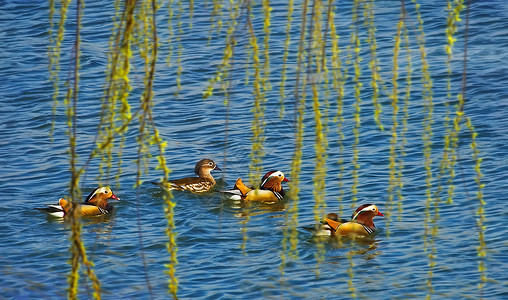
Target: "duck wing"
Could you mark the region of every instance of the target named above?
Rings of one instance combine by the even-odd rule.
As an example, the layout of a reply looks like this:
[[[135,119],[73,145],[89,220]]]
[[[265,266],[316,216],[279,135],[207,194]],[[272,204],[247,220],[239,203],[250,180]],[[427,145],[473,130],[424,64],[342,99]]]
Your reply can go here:
[[[187,190],[196,193],[206,192],[210,190],[214,186],[213,182],[206,179],[201,178],[197,177],[182,178],[184,179],[173,180],[169,182],[169,188],[177,190]]]

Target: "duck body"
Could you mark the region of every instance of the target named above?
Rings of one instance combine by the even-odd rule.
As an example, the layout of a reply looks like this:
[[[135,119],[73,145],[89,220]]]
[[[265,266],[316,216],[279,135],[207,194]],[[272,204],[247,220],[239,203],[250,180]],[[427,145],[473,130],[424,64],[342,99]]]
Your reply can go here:
[[[78,204],[77,208],[81,216],[98,216],[112,213],[114,207],[106,200],[111,199],[119,200],[119,198],[113,193],[109,187],[100,187],[97,188],[89,194],[83,203]],[[48,205],[44,208],[36,208],[54,217],[65,218],[73,208],[73,204],[62,197],[56,205]]]
[[[376,228],[372,219],[376,216],[384,216],[378,209],[376,205],[370,204],[365,204],[357,208],[350,220],[340,219],[338,218],[337,214],[333,213],[328,214],[323,223],[317,235],[340,236],[368,236],[376,232]]]
[[[200,177],[188,177],[169,181],[160,183],[154,182],[153,183],[165,189],[170,190],[185,190],[190,191],[194,193],[201,193],[209,191],[215,186],[216,182],[212,175],[211,176],[211,171],[216,170],[223,171],[216,164],[213,160],[209,159],[202,159],[196,164],[195,169],[195,174]]]
[[[282,187],[281,183],[291,181],[284,176],[284,174],[280,171],[269,171],[261,179],[260,189],[256,189],[251,187],[247,187],[239,177],[235,184],[234,189],[226,191],[222,191],[223,193],[228,195],[230,199],[235,200],[253,201],[270,202],[276,202],[283,199],[285,192]]]
[[[198,177],[189,177],[170,181],[168,185],[161,185],[165,188],[169,190],[179,190],[181,191],[186,190],[190,191],[194,193],[199,193],[206,192],[212,189],[215,184],[214,180],[212,181],[205,178],[205,179]]]

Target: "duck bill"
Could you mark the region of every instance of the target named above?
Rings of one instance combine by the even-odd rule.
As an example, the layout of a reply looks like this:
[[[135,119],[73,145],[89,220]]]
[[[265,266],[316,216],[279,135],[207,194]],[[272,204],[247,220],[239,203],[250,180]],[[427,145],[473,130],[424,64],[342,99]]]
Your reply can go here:
[[[112,194],[110,198],[110,199],[119,200],[121,199],[116,196],[117,195]]]
[[[217,166],[215,166],[214,170],[224,171],[222,169]]]
[[[384,215],[380,212],[378,210],[378,214],[375,216],[383,216],[384,218]]]
[[[284,178],[283,181],[287,182],[291,182],[290,181],[288,178]]]

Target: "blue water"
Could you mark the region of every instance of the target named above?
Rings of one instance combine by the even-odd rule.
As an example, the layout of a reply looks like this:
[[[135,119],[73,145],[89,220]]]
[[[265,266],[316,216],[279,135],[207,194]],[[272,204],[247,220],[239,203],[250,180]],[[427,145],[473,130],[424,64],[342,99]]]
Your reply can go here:
[[[394,299],[423,298],[428,294],[429,258],[424,246],[425,173],[422,149],[422,107],[420,77],[413,78],[414,89],[410,108],[404,173],[403,214],[387,204],[389,133],[379,131],[371,116],[372,108],[369,90],[368,47],[363,39],[364,68],[361,79],[365,87],[360,138],[358,203],[376,203],[381,212],[391,211],[391,216],[374,220],[382,232],[369,243],[326,241],[324,262],[316,263],[317,243],[303,227],[313,224],[314,127],[311,102],[305,117],[305,135],[300,183],[298,258],[287,260],[282,277],[280,270],[283,232],[288,201],[274,205],[254,205],[246,212],[242,203],[222,200],[218,192],[200,196],[181,192],[174,193],[178,254],[179,298],[238,299],[269,298],[350,298],[347,271],[351,262],[354,266],[353,285],[359,298]],[[69,269],[69,225],[48,218],[34,209],[68,194],[69,173],[64,108],[58,107],[53,142],[50,141],[52,89],[47,68],[48,30],[48,5],[46,1],[0,1],[0,216],[0,298],[65,298]],[[499,299],[508,297],[508,264],[505,222],[508,214],[506,209],[508,122],[508,6],[504,0],[475,2],[471,8],[466,112],[479,132],[477,141],[482,160],[486,224],[485,238],[488,249],[486,260],[488,282],[482,292],[476,287],[480,283],[477,252],[478,243],[476,186],[467,130],[461,136],[454,203],[440,206],[439,232],[435,241],[436,255],[432,283],[434,291],[433,298],[462,299],[466,297]],[[183,25],[186,36],[182,37],[182,90],[178,91],[175,84],[176,66],[164,62],[169,54],[166,8],[158,16],[161,47],[155,85],[155,120],[163,138],[168,141],[167,156],[172,178],[191,176],[195,164],[200,158],[212,157],[225,172],[214,172],[220,188],[232,186],[237,177],[248,178],[252,113],[252,88],[244,85],[246,31],[239,33],[229,116],[227,149],[225,142],[225,116],[227,111],[220,91],[206,101],[201,96],[222,58],[223,34],[208,44],[211,6],[196,5],[191,28]],[[122,200],[116,204],[116,215],[102,219],[84,221],[83,238],[106,299],[168,297],[166,267],[168,261],[166,227],[161,190],[148,182],[161,177],[152,161],[141,188],[134,189],[137,127],[134,123],[126,137],[122,169],[116,193]],[[110,1],[89,1],[85,7],[82,37],[82,61],[78,115],[78,150],[81,164],[93,148],[103,88],[112,13]],[[280,169],[289,177],[294,143],[293,96],[295,59],[299,30],[298,17],[292,25],[292,39],[283,119],[279,118],[280,107],[279,84],[282,62],[286,10],[285,1],[273,4],[271,46],[271,90],[267,92],[264,170]],[[421,7],[425,25],[427,56],[433,77],[435,110],[433,168],[435,178],[442,147],[442,123],[446,98],[446,73],[444,47],[445,4],[440,1],[428,1]],[[382,79],[391,82],[391,59],[399,2],[376,1],[378,50]],[[327,212],[339,211],[339,158],[335,100],[331,99],[328,107],[328,132],[326,194]],[[346,90],[344,135],[346,169],[344,209],[346,216],[351,213],[351,169],[354,88],[349,81]],[[463,23],[461,23],[452,63],[454,95],[459,91],[462,69]],[[337,8],[337,23],[344,55],[348,44],[351,6]],[[97,185],[98,162],[93,161],[82,181],[82,191],[86,194]],[[142,69],[136,56],[137,69],[133,69],[132,103],[136,103],[142,91]],[[384,91],[380,97],[383,108],[382,120],[388,130],[391,124],[390,100]],[[72,42],[69,35],[63,45],[61,81],[65,79]],[[415,76],[419,76],[418,50],[412,33],[412,56]],[[90,281],[82,278],[80,284],[81,299],[91,298]],[[242,251],[242,227],[248,215],[246,251]],[[173,45],[172,62],[176,62],[177,45]],[[418,24],[411,12],[411,31]],[[256,17],[254,24],[260,30],[263,22]],[[75,20],[70,13],[70,29]]]

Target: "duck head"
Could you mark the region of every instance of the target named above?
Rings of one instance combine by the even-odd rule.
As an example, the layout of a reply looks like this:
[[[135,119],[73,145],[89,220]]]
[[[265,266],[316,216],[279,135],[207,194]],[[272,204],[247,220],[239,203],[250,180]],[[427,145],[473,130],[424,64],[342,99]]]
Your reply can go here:
[[[112,191],[109,187],[99,187],[92,191],[86,198],[85,203],[91,204],[102,208],[106,207],[108,203],[107,200],[109,199],[120,200]]]
[[[364,204],[357,208],[355,212],[353,214],[351,219],[367,226],[372,228],[376,228],[373,222],[373,218],[376,216],[384,216],[378,209],[376,205],[372,204]]]
[[[289,182],[290,180],[285,177],[282,171],[270,171],[265,174],[262,179],[261,182],[260,188],[264,189],[268,189],[279,193],[283,190],[282,189],[281,183],[285,181],[285,182]]]
[[[210,174],[212,170],[216,170],[223,171],[216,164],[213,160],[209,159],[202,159],[196,164],[195,169],[195,174],[199,176],[200,177],[205,177],[203,178],[209,177],[212,175]]]

